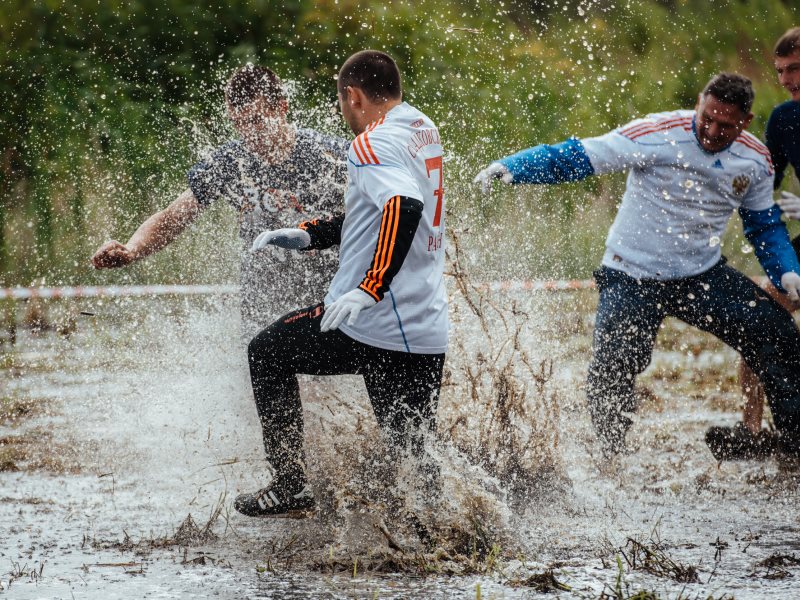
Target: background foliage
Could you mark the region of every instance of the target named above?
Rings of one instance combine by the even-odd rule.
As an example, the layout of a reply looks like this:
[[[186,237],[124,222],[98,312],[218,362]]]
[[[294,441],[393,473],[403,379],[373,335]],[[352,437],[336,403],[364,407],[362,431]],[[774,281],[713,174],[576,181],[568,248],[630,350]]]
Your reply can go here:
[[[601,178],[570,186],[505,190],[485,200],[466,184],[482,164],[524,146],[602,132],[643,113],[693,106],[697,92],[712,74],[725,68],[749,75],[757,86],[755,133],[761,135],[771,108],[785,99],[771,66],[771,48],[777,36],[800,20],[791,0],[565,0],[435,0],[381,2],[369,0],[239,0],[187,2],[175,0],[57,0],[37,1],[5,0],[0,22],[0,285],[146,281],[216,281],[233,279],[238,248],[231,213],[220,206],[204,217],[194,232],[173,247],[129,270],[97,273],[88,266],[88,258],[99,243],[112,237],[125,241],[146,216],[167,204],[185,187],[185,172],[196,159],[231,133],[221,111],[221,85],[232,69],[248,61],[270,65],[292,86],[294,116],[300,123],[346,134],[334,111],[333,75],[347,54],[366,47],[384,49],[396,57],[404,74],[407,98],[437,121],[450,151],[449,186],[450,224],[469,231],[470,241],[487,249],[475,264],[497,275],[587,277],[600,259],[605,234],[621,189],[622,177]],[[757,272],[734,227],[725,241],[725,254],[753,273]]]

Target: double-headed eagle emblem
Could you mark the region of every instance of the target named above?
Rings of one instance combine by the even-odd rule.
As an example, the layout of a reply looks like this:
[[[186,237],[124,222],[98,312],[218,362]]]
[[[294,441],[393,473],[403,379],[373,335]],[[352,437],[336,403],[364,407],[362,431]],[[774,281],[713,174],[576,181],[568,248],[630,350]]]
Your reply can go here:
[[[740,174],[733,179],[732,186],[733,193],[738,197],[743,196],[749,187],[750,183],[750,179],[745,175]]]

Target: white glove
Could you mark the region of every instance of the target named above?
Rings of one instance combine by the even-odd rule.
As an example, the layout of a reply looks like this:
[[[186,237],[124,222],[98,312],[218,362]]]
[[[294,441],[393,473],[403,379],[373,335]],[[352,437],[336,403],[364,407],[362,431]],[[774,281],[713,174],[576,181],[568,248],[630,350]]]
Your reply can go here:
[[[777,203],[785,214],[791,219],[800,220],[800,197],[787,191],[782,191],[778,200]]]
[[[374,306],[376,302],[374,298],[360,289],[357,288],[345,294],[329,305],[325,307],[325,311],[321,323],[321,331],[324,332],[337,329],[344,320],[349,314],[348,325],[353,325],[359,313],[364,309]]]
[[[488,166],[477,174],[472,183],[481,184],[481,189],[484,194],[489,194],[492,189],[492,185],[495,179],[499,179],[508,184],[513,183],[513,176],[505,166],[497,162],[493,162]]]
[[[251,248],[253,252],[264,249],[269,245],[273,245],[278,247],[297,250],[307,248],[311,243],[311,238],[309,233],[303,229],[287,228],[282,229],[263,231],[254,241]]]
[[[782,275],[781,280],[781,285],[787,293],[789,299],[795,303],[800,302],[800,275],[794,272],[787,272]]]

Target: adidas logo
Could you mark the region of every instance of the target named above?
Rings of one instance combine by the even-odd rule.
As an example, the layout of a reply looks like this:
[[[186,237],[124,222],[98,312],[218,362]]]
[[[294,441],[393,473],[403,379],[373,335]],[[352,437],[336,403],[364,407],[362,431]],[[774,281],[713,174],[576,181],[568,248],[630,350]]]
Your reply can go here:
[[[268,490],[266,493],[260,496],[257,501],[259,507],[263,510],[277,506],[280,502],[272,490]]]
[[[712,167],[718,169],[724,169],[720,159],[718,159],[713,163]]]

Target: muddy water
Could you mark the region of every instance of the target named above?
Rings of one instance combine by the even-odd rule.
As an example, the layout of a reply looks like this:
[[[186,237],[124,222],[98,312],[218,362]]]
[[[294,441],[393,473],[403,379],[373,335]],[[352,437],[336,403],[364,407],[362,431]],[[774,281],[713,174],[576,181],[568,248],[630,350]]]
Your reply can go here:
[[[531,499],[523,509],[510,510],[497,483],[482,471],[460,466],[452,453],[443,453],[445,501],[440,509],[467,520],[471,515],[454,506],[481,498],[498,530],[498,560],[468,576],[369,573],[369,559],[388,551],[386,538],[378,532],[380,508],[337,493],[349,470],[357,474],[377,434],[359,380],[303,380],[310,459],[319,497],[337,497],[330,512],[304,522],[252,521],[231,511],[235,494],[257,488],[267,477],[234,306],[204,300],[82,304],[69,307],[70,312],[85,309],[96,315],[79,317],[77,332],[67,339],[49,332],[36,335],[23,331],[15,349],[4,348],[0,396],[34,399],[44,410],[23,421],[2,426],[1,437],[24,437],[37,447],[37,461],[18,460],[17,470],[0,472],[0,579],[5,596],[17,598],[525,598],[546,597],[532,587],[513,584],[550,567],[571,590],[561,596],[595,598],[604,590],[621,598],[646,589],[664,597],[798,597],[800,566],[762,567],[761,562],[775,554],[800,556],[797,480],[772,461],[716,464],[701,440],[708,425],[735,422],[738,399],[733,378],[736,355],[707,337],[671,322],[665,329],[653,363],[641,383],[646,388],[637,422],[629,437],[632,453],[610,464],[599,459],[583,404],[582,383],[588,358],[593,296],[573,293],[556,296],[535,295],[517,300],[529,316],[521,337],[535,359],[552,359],[553,371],[547,390],[560,406],[557,456],[567,484]],[[629,538],[658,547],[676,564],[696,567],[698,583],[682,583],[632,567]],[[176,541],[178,529],[190,513],[200,531],[216,512],[209,535]],[[407,531],[392,531],[403,546],[414,546]]]

